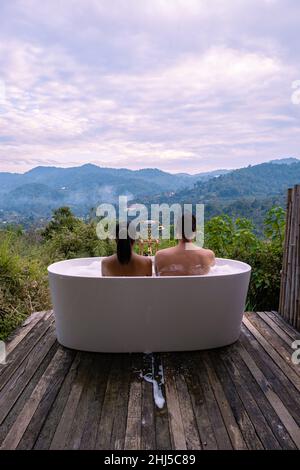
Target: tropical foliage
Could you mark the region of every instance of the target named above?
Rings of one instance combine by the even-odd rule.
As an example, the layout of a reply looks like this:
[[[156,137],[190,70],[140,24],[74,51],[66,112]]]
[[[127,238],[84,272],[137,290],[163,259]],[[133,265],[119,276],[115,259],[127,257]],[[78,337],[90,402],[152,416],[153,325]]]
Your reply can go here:
[[[246,262],[252,266],[252,274],[248,297],[247,309],[258,310],[277,309],[278,305],[280,285],[280,271],[281,271],[284,230],[285,224],[285,213],[283,209],[279,207],[274,207],[267,214],[264,224],[264,237],[258,237],[255,233],[255,228],[251,222],[244,218],[232,219],[228,216],[220,216],[210,219],[207,223],[205,229],[205,242],[206,246],[214,250],[217,256],[225,258],[235,259]]]

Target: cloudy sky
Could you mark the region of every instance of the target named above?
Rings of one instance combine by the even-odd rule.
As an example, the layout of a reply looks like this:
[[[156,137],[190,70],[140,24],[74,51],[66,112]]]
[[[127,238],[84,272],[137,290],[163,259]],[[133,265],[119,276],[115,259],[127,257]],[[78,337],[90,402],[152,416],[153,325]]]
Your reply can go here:
[[[25,171],[37,165],[71,166],[89,162],[104,166],[136,168],[156,167],[169,171],[199,172],[217,168],[232,168],[288,156],[300,157],[300,0],[0,0],[0,171]]]

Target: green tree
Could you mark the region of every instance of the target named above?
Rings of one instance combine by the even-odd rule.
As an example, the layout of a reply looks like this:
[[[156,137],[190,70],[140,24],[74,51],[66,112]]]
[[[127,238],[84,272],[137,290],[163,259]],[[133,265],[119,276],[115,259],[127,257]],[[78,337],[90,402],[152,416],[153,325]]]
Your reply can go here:
[[[62,207],[54,210],[53,213],[52,220],[48,224],[42,232],[42,236],[47,240],[51,239],[53,235],[65,229],[72,232],[79,226],[80,220],[74,216],[70,208],[68,207]]]

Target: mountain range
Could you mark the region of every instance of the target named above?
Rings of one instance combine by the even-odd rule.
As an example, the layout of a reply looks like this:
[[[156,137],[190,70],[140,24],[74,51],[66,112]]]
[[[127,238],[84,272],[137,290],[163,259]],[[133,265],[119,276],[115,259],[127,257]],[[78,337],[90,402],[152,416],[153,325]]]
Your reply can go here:
[[[178,203],[188,203],[192,204],[201,203],[205,204],[205,218],[208,219],[213,216],[224,214],[234,217],[245,217],[250,219],[256,227],[258,232],[262,232],[263,228],[263,222],[267,211],[274,206],[286,207],[286,197],[288,188],[300,183],[300,160],[293,158],[288,158],[243,168],[232,171],[216,178],[212,178],[206,181],[197,181],[192,188],[187,188],[178,191],[168,197],[164,196],[149,197],[148,202],[163,203],[171,204]]]
[[[10,190],[30,184],[42,184],[57,191],[63,190],[74,191],[85,189],[91,185],[98,188],[102,186],[113,185],[116,193],[119,193],[119,189],[123,190],[124,185],[128,188],[132,188],[133,194],[146,194],[159,192],[163,186],[163,190],[177,190],[187,186],[191,186],[198,180],[206,180],[229,172],[232,170],[219,170],[191,175],[186,173],[171,174],[155,168],[151,168],[138,170],[118,169],[101,167],[91,164],[86,164],[81,166],[68,168],[39,166],[34,168],[23,174],[13,173],[0,173],[0,195]],[[151,186],[149,189],[149,182],[151,179]]]
[[[90,164],[69,168],[45,167],[39,166],[23,174],[11,173],[0,173],[0,223],[17,222],[28,224],[49,218],[53,209],[65,205],[69,205],[75,214],[84,217],[95,207],[102,202],[116,203],[119,195],[127,195],[130,201],[149,203],[153,202],[180,203],[206,203],[206,217],[226,212],[232,215],[243,215],[257,218],[257,214],[264,211],[273,204],[285,205],[285,196],[287,188],[300,182],[300,160],[293,158],[285,158],[234,170],[219,170],[191,175],[186,173],[171,174],[158,169],[146,169],[136,170],[105,168]]]
[[[21,217],[28,217],[32,219],[49,217],[53,208],[65,205],[69,205],[76,214],[83,216],[93,207],[98,206],[101,202],[116,203],[119,195],[127,195],[129,200],[134,200],[157,195],[169,195],[185,188],[192,188],[197,181],[207,181],[211,178],[228,173],[231,170],[220,170],[192,175],[184,173],[172,174],[153,168],[137,170],[105,168],[90,164],[86,164],[79,167],[66,168],[48,167],[39,166],[23,174],[11,173],[0,173],[0,218],[12,220]]]

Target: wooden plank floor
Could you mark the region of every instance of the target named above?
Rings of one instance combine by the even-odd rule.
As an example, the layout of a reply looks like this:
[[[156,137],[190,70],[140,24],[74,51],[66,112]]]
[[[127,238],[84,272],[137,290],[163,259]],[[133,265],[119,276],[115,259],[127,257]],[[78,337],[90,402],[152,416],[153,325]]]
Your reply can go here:
[[[53,315],[50,311],[32,315],[23,326],[17,330],[7,345],[8,359],[6,365],[0,365],[0,449],[178,449],[300,449],[300,366],[292,363],[292,342],[300,338],[300,334],[288,325],[274,312],[245,313],[240,340],[233,345],[213,351],[156,354],[153,358],[137,354],[101,354],[78,352],[62,348],[56,341]],[[159,365],[163,366],[164,376],[163,393],[166,404],[160,409],[154,404],[152,384],[141,378],[140,373],[153,368],[157,375],[161,372]]]

